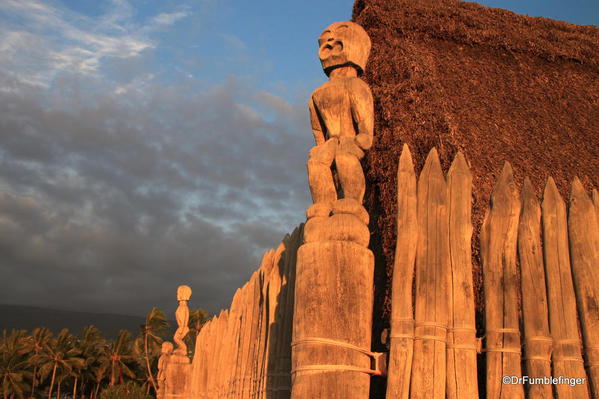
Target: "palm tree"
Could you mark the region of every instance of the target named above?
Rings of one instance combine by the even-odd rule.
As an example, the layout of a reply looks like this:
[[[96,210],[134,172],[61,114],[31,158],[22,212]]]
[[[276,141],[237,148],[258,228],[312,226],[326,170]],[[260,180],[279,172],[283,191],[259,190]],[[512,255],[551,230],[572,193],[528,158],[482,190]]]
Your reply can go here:
[[[166,319],[165,312],[155,307],[154,306],[147,316],[145,323],[142,327],[142,335],[144,343],[144,354],[147,371],[147,376],[154,389],[157,393],[157,388],[154,377],[151,370],[150,363],[150,358],[153,357],[160,353],[160,346],[163,340],[161,336],[163,334],[167,331],[169,324]]]
[[[101,336],[100,330],[94,326],[88,326],[84,328],[82,338],[80,342],[81,357],[83,358],[85,363],[83,368],[81,371],[81,381],[80,379],[81,394],[85,396],[87,382],[91,380],[96,381],[96,377],[95,372],[101,363],[100,360],[104,353],[106,342]],[[104,377],[102,374],[100,380],[100,382]]]
[[[8,335],[4,330],[2,342],[0,345],[0,375],[2,379],[2,390],[4,399],[12,398],[16,395],[19,399],[23,399],[25,390],[28,389],[28,385],[24,380],[32,377],[31,373],[28,369],[29,365],[28,359],[25,355],[28,353],[26,332],[23,330],[14,330]]]
[[[120,330],[117,335],[116,339],[108,344],[106,350],[106,356],[103,363],[108,363],[110,370],[110,380],[109,385],[114,386],[118,378],[119,383],[123,383],[123,374],[131,378],[135,378],[135,374],[131,369],[131,363],[135,361],[134,357],[132,354],[132,346],[131,333],[126,330]]]
[[[34,361],[37,357],[44,347],[52,337],[52,333],[47,327],[43,327],[33,329],[31,336],[29,336],[27,341],[29,353],[31,354],[31,362],[33,366],[31,397],[34,397],[35,390],[38,378],[38,363]]]
[[[48,398],[52,398],[52,393],[57,376],[58,378],[58,396],[60,392],[60,386],[65,376],[72,374],[74,368],[82,368],[84,365],[84,360],[80,356],[80,352],[75,346],[75,340],[72,334],[65,327],[55,339],[50,339],[41,352],[36,356],[34,361],[39,362],[40,366],[40,375],[44,378],[49,374],[51,369],[52,375],[48,393]]]
[[[110,360],[107,354],[107,350],[108,344],[103,348],[103,352],[98,356],[97,361],[97,367],[93,368],[93,374],[96,385],[91,397],[93,399],[97,398],[100,386],[102,382],[107,375],[107,371],[110,366]]]
[[[73,392],[72,399],[76,399],[77,391],[77,385],[80,378],[83,370],[86,364],[85,359],[82,354],[82,341],[75,336],[71,335],[70,343],[73,356],[69,357],[66,361],[67,367],[63,367],[63,373],[62,377],[64,378],[73,377]],[[59,386],[58,392],[60,392],[60,386],[62,381],[61,377],[58,387]]]

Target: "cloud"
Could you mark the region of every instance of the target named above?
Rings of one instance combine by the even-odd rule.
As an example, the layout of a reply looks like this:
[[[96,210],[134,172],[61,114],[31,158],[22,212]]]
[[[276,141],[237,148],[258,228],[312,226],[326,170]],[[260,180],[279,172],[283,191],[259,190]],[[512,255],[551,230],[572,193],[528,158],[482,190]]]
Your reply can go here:
[[[258,265],[262,252],[276,246],[285,234],[302,221],[308,201],[305,161],[311,142],[305,106],[289,104],[284,99],[258,91],[236,78],[200,89],[184,82],[173,87],[150,82],[141,89],[96,93],[70,107],[52,107],[53,103],[65,103],[78,78],[64,82],[64,91],[42,92],[26,85],[12,91],[0,92],[0,169],[0,302],[142,314],[153,305],[169,307],[178,284],[189,283],[194,289],[193,305],[215,310],[227,306],[235,289],[243,284]]]
[[[59,73],[77,73],[86,75],[99,73],[103,62],[112,58],[124,59],[137,57],[157,46],[151,35],[157,28],[167,26],[188,15],[188,12],[180,11],[159,14],[144,24],[136,21],[133,8],[125,1],[114,1],[111,10],[100,17],[92,17],[77,13],[65,8],[58,8],[33,0],[7,0],[0,3],[0,12],[9,15],[0,28],[0,48],[5,55],[0,61],[0,68],[11,73],[13,78],[23,82],[48,87]]]
[[[239,51],[243,51],[247,50],[247,47],[243,40],[238,37],[235,35],[228,33],[221,33],[220,35],[225,42],[230,46],[235,49]]]
[[[176,287],[185,282],[193,287],[192,305],[215,311],[228,306],[235,289],[244,284],[255,269],[264,251],[274,246],[303,219],[310,198],[304,164],[312,141],[306,104],[296,104],[253,85],[251,77],[230,75],[218,84],[194,78],[177,67],[194,58],[175,46],[162,59],[156,54],[170,46],[163,35],[169,29],[203,15],[201,9],[183,6],[142,14],[125,0],[114,0],[103,14],[93,18],[48,2],[8,0],[0,3],[0,51],[0,180],[0,302],[94,311],[145,314],[153,305],[167,309],[174,302]],[[224,39],[243,53],[245,44],[232,35],[228,39],[215,32],[214,39]],[[174,56],[172,66],[162,66]]]
[[[179,20],[188,16],[190,14],[186,11],[178,11],[176,12],[166,13],[162,13],[158,15],[153,18],[153,22],[157,25],[164,26],[172,25]]]

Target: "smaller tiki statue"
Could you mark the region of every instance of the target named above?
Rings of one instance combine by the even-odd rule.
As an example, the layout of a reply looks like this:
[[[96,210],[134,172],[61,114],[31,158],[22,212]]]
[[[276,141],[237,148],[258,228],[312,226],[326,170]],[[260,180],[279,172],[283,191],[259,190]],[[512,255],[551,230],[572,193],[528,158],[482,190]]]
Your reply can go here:
[[[166,369],[171,355],[173,351],[173,344],[170,342],[163,342],[161,350],[161,355],[158,361],[158,376],[157,374],[158,387],[157,398],[161,399],[165,397],[166,389]]]
[[[177,295],[177,300],[180,302],[175,314],[178,327],[174,335],[174,340],[177,345],[177,349],[173,352],[177,355],[187,355],[187,347],[184,341],[185,336],[188,334],[189,330],[188,326],[189,318],[189,310],[187,304],[191,296],[192,292],[191,288],[186,285],[178,286]]]
[[[326,28],[319,38],[319,56],[323,69],[329,80],[313,92],[310,99],[310,116],[316,146],[311,149],[307,165],[310,188],[314,205],[307,209],[307,217],[325,217],[336,213],[336,208],[353,209],[356,216],[365,213],[362,206],[365,189],[365,180],[360,161],[373,143],[373,100],[369,86],[359,78],[364,72],[371,46],[369,36],[361,26],[352,22],[337,22]]]

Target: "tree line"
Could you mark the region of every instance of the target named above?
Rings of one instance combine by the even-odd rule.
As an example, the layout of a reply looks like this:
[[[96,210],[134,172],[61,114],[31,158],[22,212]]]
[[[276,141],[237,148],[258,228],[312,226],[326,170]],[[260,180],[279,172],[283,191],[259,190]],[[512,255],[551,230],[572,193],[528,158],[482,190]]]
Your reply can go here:
[[[39,327],[30,332],[22,330],[3,331],[0,343],[0,391],[3,399],[104,399],[122,397],[122,392],[128,392],[127,396],[149,398],[154,397],[158,386],[156,382],[157,362],[160,355],[162,342],[173,338],[167,336],[170,326],[163,311],[154,307],[148,314],[136,337],[128,330],[120,330],[115,339],[104,339],[101,331],[93,325],[84,328],[81,336],[73,334],[67,329],[62,330],[55,336],[47,327]],[[209,314],[203,309],[195,309],[190,312],[189,326],[190,332],[185,338],[189,355],[193,354],[196,337]],[[143,396],[134,396],[134,391]]]

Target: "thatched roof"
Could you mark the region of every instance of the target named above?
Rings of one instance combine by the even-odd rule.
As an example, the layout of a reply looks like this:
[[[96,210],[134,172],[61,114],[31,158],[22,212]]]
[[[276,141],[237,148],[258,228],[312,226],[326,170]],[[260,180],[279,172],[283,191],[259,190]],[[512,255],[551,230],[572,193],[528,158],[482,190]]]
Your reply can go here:
[[[375,145],[367,156],[365,164],[368,186],[366,205],[371,214],[371,228],[374,234],[371,246],[377,256],[374,342],[378,342],[380,329],[388,325],[390,275],[395,247],[396,177],[397,163],[403,142],[409,143],[419,173],[429,149],[437,147],[445,172],[457,151],[462,151],[471,165],[474,181],[474,220],[476,241],[491,189],[505,160],[512,164],[518,183],[528,176],[536,187],[539,198],[548,176],[553,176],[563,196],[568,199],[572,177],[579,176],[587,188],[599,187],[599,28],[519,15],[505,10],[487,8],[476,4],[449,0],[357,0],[352,18],[367,30],[373,42],[371,55],[364,78],[370,84],[375,101]],[[479,312],[482,306],[480,260],[476,243],[473,256]],[[375,392],[372,397],[384,397]]]

